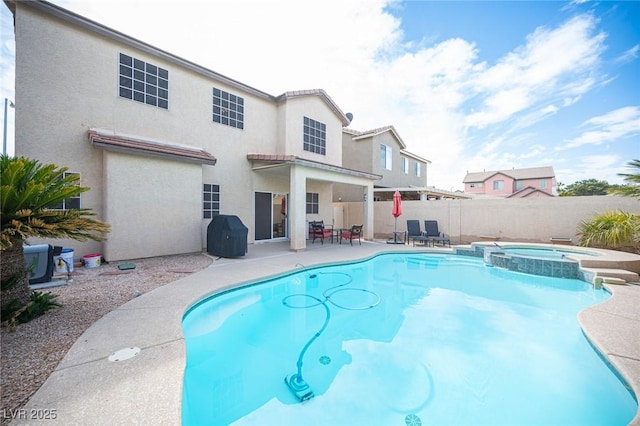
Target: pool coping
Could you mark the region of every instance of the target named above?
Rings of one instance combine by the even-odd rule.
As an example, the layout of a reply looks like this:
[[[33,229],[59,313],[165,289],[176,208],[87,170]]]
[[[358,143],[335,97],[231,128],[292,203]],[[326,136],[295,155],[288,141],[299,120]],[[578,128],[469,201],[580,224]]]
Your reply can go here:
[[[217,258],[208,268],[133,299],[96,321],[74,344],[55,370],[25,406],[26,418],[31,413],[55,412],[55,419],[22,418],[14,420],[11,424],[37,424],[41,422],[67,424],[129,424],[133,422],[180,425],[181,419],[182,384],[185,360],[185,354],[181,323],[184,313],[197,302],[208,295],[295,269],[303,265],[308,267],[331,262],[361,260],[386,252],[435,252],[452,253],[451,249],[434,249],[404,245],[398,247],[376,242],[365,242],[360,246],[341,245],[313,246],[302,252],[288,251],[288,243],[253,244],[244,258],[234,259]],[[613,296],[604,302],[581,311],[578,320],[586,336],[615,367],[638,397],[640,393],[640,324],[640,286],[604,284]],[[117,351],[133,347],[142,349],[137,356],[118,362],[109,361],[109,356]],[[640,426],[640,410],[630,424]]]

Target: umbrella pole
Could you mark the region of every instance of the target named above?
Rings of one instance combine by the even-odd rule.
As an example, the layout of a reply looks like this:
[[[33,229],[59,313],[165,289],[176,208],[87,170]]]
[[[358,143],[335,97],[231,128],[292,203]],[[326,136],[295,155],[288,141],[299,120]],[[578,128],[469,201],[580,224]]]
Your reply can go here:
[[[395,217],[394,230],[394,243],[398,244],[397,243],[397,217]]]

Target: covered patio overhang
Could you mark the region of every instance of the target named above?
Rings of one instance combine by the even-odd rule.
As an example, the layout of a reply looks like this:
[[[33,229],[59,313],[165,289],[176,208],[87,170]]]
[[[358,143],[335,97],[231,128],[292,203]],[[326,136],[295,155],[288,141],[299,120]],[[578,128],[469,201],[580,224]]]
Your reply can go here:
[[[289,225],[290,249],[296,251],[305,249],[307,237],[306,218],[306,197],[308,181],[318,181],[330,183],[340,183],[359,186],[363,188],[364,215],[363,220],[363,237],[368,240],[373,238],[374,215],[373,204],[373,193],[374,181],[381,179],[381,175],[374,174],[310,160],[291,155],[247,154],[247,158],[252,164],[252,171],[259,173],[274,173],[284,176],[288,176],[289,186]]]

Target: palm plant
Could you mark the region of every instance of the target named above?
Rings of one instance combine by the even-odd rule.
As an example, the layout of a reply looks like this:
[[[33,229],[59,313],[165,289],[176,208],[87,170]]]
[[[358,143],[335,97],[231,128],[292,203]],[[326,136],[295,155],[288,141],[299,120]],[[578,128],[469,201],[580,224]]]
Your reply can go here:
[[[577,234],[581,237],[579,246],[596,247],[626,251],[637,252],[640,248],[640,215],[622,211],[610,211],[599,215],[588,221],[584,221],[580,223]]]
[[[2,279],[1,299],[3,308],[17,300],[21,307],[29,302],[31,295],[23,249],[23,244],[27,238],[37,237],[48,238],[69,238],[81,241],[91,240],[104,241],[104,235],[110,231],[110,225],[91,217],[95,215],[88,209],[55,210],[50,207],[60,205],[65,200],[79,195],[90,189],[79,185],[79,177],[75,174],[64,175],[68,169],[51,164],[43,165],[35,160],[0,155],[0,206],[1,210],[0,249],[2,256],[0,267],[0,275]]]
[[[619,173],[618,176],[624,177],[624,181],[628,183],[628,185],[622,186],[612,191],[612,194],[633,197],[640,197],[640,160],[635,159],[628,163],[627,164],[628,167],[636,171],[633,173]]]

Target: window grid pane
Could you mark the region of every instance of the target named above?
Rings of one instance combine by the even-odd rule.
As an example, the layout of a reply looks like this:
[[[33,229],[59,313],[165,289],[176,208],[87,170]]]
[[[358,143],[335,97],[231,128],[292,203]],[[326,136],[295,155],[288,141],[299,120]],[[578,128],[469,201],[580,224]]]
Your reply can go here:
[[[242,97],[229,93],[217,88],[213,88],[213,122],[227,125],[234,128],[243,129],[244,127],[244,100]]]
[[[131,57],[121,53],[119,63],[119,96],[125,98],[150,105],[157,106],[164,109],[168,109],[168,71],[159,67]]]
[[[220,205],[219,201],[220,197],[220,186],[215,184],[203,184],[203,219],[210,219],[220,214]]]
[[[318,214],[319,210],[319,194],[317,193],[307,193],[306,196],[306,213],[309,214]]]
[[[311,152],[326,155],[326,126],[325,124],[306,117],[303,117],[303,150]]]

